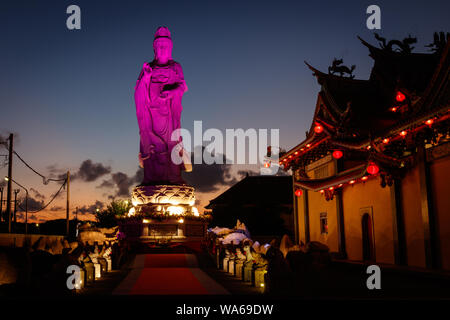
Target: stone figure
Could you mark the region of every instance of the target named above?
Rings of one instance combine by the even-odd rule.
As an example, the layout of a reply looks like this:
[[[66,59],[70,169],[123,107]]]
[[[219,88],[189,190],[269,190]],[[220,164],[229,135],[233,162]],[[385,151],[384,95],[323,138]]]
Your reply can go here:
[[[174,147],[181,142],[179,135],[172,141],[171,137],[174,130],[179,129],[182,109],[182,96],[188,90],[185,82],[181,65],[172,59],[172,49],[173,45],[170,32],[167,27],[159,27],[155,34],[153,44],[155,58],[151,63],[144,63],[136,84],[134,97],[136,106],[136,112],[140,133],[140,149],[139,158],[140,166],[144,168],[144,179],[141,185],[176,185],[185,184],[181,177],[181,171],[183,164],[175,164],[170,157]]]

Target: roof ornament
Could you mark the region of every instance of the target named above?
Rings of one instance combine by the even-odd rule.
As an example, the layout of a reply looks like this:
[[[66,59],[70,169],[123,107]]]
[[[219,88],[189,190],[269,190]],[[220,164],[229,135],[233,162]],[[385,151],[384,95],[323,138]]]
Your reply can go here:
[[[354,77],[353,72],[356,66],[352,65],[350,68],[344,65],[342,65],[343,61],[343,59],[338,59],[334,58],[332,64],[328,69],[328,73],[333,75],[337,73],[338,73],[342,78],[344,74],[349,74],[348,78],[353,79]]]
[[[374,33],[375,38],[380,42],[380,47],[384,50],[394,52],[406,53],[405,54],[411,53],[414,48],[410,45],[417,42],[417,38],[411,37],[411,35],[409,35],[406,39],[405,37],[402,41],[393,39],[386,43],[386,39],[382,37],[377,33]],[[397,47],[394,51],[393,46]]]
[[[446,33],[441,31],[442,32],[435,32],[433,38],[433,42],[428,45],[424,46],[430,48],[430,50],[428,51],[435,52],[442,52],[442,51],[445,47],[446,43],[450,40],[450,33]]]

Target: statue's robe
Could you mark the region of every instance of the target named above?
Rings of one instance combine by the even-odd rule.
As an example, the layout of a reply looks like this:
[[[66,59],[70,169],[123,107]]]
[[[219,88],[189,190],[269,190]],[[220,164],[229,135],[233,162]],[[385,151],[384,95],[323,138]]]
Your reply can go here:
[[[146,73],[142,70],[136,84],[135,93],[136,112],[140,131],[140,150],[141,156],[144,160],[144,185],[167,184],[185,184],[181,177],[181,164],[176,164],[172,162],[171,157],[172,150],[179,142],[179,135],[172,141],[171,137],[174,130],[179,129],[182,109],[182,97],[187,88],[184,78],[181,65],[171,59],[166,65],[160,66],[154,61],[150,63],[152,70],[150,74]],[[163,90],[171,90],[174,95],[168,99],[163,99],[159,96]]]

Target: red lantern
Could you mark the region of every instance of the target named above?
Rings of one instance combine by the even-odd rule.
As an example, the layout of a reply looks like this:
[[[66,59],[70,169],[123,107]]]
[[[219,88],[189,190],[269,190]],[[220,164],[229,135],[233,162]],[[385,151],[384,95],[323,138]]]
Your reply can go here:
[[[434,120],[433,119],[429,119],[424,123],[430,126],[433,124]]]
[[[332,154],[333,158],[338,159],[339,159],[343,156],[343,152],[340,150],[335,150]]]
[[[396,101],[401,102],[403,102],[406,98],[406,97],[402,92],[398,91],[397,90],[396,97]]]
[[[302,192],[303,193],[301,189],[298,189],[295,191],[295,195],[298,197],[302,196]]]
[[[372,162],[372,163],[369,164],[367,168],[367,172],[372,175],[374,175],[378,173],[379,172],[379,168],[376,164]]]
[[[314,129],[315,133],[319,134],[323,132],[324,129],[322,128],[324,127],[319,124],[317,124]]]

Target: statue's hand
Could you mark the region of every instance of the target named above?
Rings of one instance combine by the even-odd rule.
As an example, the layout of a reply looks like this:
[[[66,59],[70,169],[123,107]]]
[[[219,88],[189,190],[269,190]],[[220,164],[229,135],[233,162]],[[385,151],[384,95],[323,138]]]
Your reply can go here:
[[[144,63],[143,68],[144,72],[146,75],[150,75],[152,72],[152,68],[151,68],[149,63],[145,62],[147,63]]]
[[[171,99],[169,98],[173,97],[173,91],[171,90],[163,90],[162,92],[161,90],[160,98],[163,99]]]

